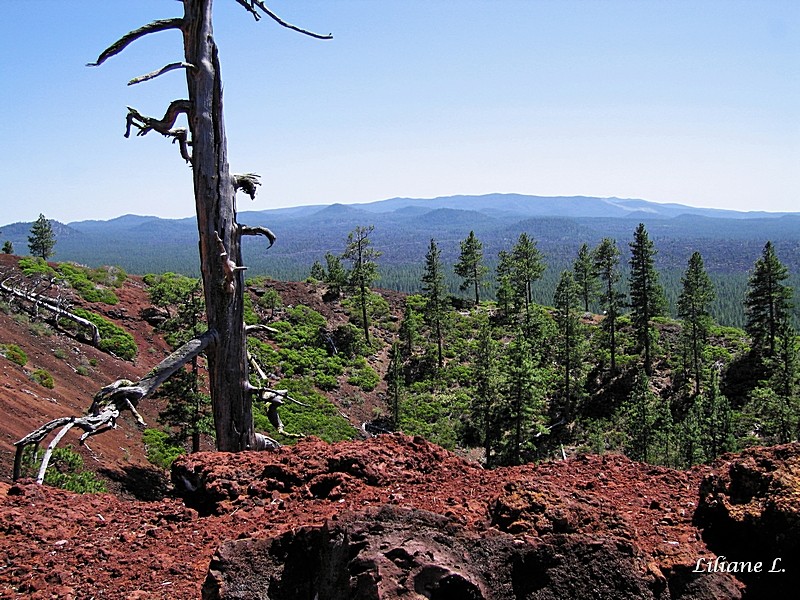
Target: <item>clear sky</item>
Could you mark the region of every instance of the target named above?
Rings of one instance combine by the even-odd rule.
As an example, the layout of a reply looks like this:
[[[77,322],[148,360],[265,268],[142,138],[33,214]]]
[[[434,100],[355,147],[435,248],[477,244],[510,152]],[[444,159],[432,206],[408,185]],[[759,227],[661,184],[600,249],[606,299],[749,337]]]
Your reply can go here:
[[[577,1],[565,0],[276,0],[267,3],[287,21],[335,37],[332,41],[315,40],[284,29],[266,18],[257,23],[233,0],[215,0],[215,30],[221,56],[229,155],[232,172],[260,172],[263,184],[255,203],[240,197],[240,209],[258,210],[303,204],[365,202],[399,196],[416,197],[507,192],[540,195],[612,196],[744,210],[800,211],[800,2],[796,0]],[[124,33],[152,20],[182,15],[181,3],[168,0],[0,0],[0,224],[34,220],[40,212],[59,221],[112,218],[127,213],[180,217],[192,215],[191,175],[174,146],[156,134],[124,140],[126,104],[150,115],[160,115],[171,100],[185,96],[185,80],[180,70],[129,88],[126,81],[182,58],[180,34],[172,30],[144,37],[98,68],[83,66]]]

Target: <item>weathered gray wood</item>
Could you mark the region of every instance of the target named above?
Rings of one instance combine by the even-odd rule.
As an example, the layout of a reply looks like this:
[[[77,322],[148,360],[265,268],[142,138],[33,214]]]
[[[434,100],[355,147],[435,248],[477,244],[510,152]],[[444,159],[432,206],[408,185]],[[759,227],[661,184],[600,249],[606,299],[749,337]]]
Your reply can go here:
[[[193,177],[199,238],[201,271],[203,281],[209,328],[218,332],[218,341],[207,352],[210,390],[218,451],[238,451],[254,448],[255,440],[250,397],[245,386],[248,378],[243,312],[243,271],[226,272],[226,259],[241,266],[240,230],[236,222],[234,181],[229,170],[223,111],[222,83],[217,48],[213,37],[212,16],[212,0],[187,0],[184,4],[184,39],[185,61],[197,67],[186,72],[189,95]],[[227,257],[220,257],[215,231],[222,241]],[[226,275],[232,282],[232,287],[226,284]]]
[[[99,328],[92,322],[66,310],[54,304],[45,296],[30,294],[22,290],[7,285],[3,280],[0,284],[0,290],[10,295],[44,307],[58,317],[66,318],[87,328],[92,332],[92,345],[97,347],[101,338]]]

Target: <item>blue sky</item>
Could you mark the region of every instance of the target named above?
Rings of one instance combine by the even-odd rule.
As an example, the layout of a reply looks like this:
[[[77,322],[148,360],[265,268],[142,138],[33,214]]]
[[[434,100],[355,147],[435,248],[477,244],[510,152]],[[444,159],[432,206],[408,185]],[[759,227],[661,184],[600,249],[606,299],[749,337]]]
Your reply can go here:
[[[274,1],[268,4],[289,22],[335,36],[332,41],[318,41],[284,29],[266,18],[257,23],[233,0],[215,0],[215,32],[221,55],[229,155],[232,172],[260,172],[263,184],[255,203],[240,197],[240,209],[258,210],[303,204],[370,201],[399,196],[418,197],[506,192],[542,195],[597,195],[745,210],[800,211],[800,1],[745,1],[396,0]],[[126,105],[150,115],[162,114],[170,100],[185,96],[185,77],[177,71],[129,88],[126,81],[181,58],[181,38],[176,31],[145,36],[99,68],[83,66],[124,33],[154,19],[181,15],[181,3],[167,0],[0,0],[0,223],[34,220],[40,212],[60,221],[111,218],[128,213],[181,217],[193,214],[190,172],[173,145],[156,134],[124,140]]]

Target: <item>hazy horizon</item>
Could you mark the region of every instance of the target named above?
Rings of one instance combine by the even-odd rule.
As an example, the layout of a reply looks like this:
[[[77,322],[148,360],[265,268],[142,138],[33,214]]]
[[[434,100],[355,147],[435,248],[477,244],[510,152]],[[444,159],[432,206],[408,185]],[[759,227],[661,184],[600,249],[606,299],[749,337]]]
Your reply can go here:
[[[255,22],[237,2],[215,2],[215,34],[220,50],[230,171],[261,173],[263,184],[255,201],[239,199],[239,210],[261,210],[291,206],[364,203],[395,197],[425,198],[506,191],[530,195],[616,197],[733,210],[797,211],[800,188],[800,1],[674,0],[667,2],[550,0],[464,0],[458,3],[403,0],[292,3],[274,0],[269,6],[290,23],[335,36],[331,41],[315,40],[281,28],[268,19]],[[160,0],[48,2],[44,9],[19,0],[3,2],[0,24],[0,63],[6,87],[0,98],[0,182],[1,222],[33,221],[40,213],[64,223],[142,213],[177,219],[194,214],[191,173],[174,146],[157,134],[124,139],[126,105],[159,116],[171,100],[186,96],[184,75],[177,71],[138,85],[126,86],[130,79],[182,58],[182,44],[176,31],[145,36],[96,69],[84,66],[123,34],[155,19],[181,16],[181,3]]]

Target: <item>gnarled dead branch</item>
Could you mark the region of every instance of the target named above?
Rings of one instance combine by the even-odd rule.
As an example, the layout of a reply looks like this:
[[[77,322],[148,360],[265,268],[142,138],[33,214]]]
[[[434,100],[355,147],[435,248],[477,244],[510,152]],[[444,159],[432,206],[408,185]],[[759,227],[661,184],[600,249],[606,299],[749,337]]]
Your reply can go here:
[[[153,79],[163,74],[180,68],[189,69],[195,69],[194,65],[184,62],[174,62],[176,63],[171,63],[161,68],[130,80],[127,85],[130,86]]]
[[[101,338],[98,326],[89,320],[74,314],[52,302],[47,297],[37,293],[30,293],[20,289],[7,285],[8,278],[0,282],[0,290],[5,293],[14,297],[33,303],[35,307],[43,307],[57,317],[65,318],[70,320],[87,328],[92,334],[92,346],[98,346],[100,342]]]
[[[182,158],[188,163],[192,160],[187,147],[191,144],[188,140],[188,132],[186,128],[172,128],[180,113],[189,114],[190,108],[188,100],[176,100],[171,103],[162,119],[144,116],[132,107],[128,107],[128,114],[126,118],[126,130],[124,137],[128,138],[132,127],[138,128],[137,136],[143,136],[153,130],[157,131],[166,137],[173,137],[173,143],[178,142]]]
[[[240,189],[252,198],[250,200],[255,200],[256,191],[256,186],[261,185],[259,175],[254,173],[247,173],[243,174],[232,174],[234,189],[238,190]]]
[[[238,3],[244,7],[247,11],[251,13],[257,22],[261,17],[255,8],[259,9],[265,14],[282,26],[305,35],[319,39],[333,39],[332,34],[322,35],[295,26],[283,20],[266,6],[261,0],[237,0]]]
[[[240,224],[239,227],[240,235],[248,235],[252,236],[257,235],[262,235],[266,237],[269,241],[268,249],[273,245],[276,240],[275,234],[269,229],[265,227],[257,226],[253,227]]]
[[[191,340],[170,354],[138,382],[121,379],[101,389],[95,396],[87,416],[79,417],[60,417],[45,424],[14,443],[16,450],[13,477],[14,481],[20,477],[23,453],[28,446],[37,446],[53,431],[62,428],[49,444],[42,461],[37,478],[37,483],[42,483],[53,450],[70,429],[77,427],[85,431],[79,440],[82,444],[88,437],[115,427],[117,419],[122,410],[130,410],[141,427],[147,426],[137,411],[139,401],[151,394],[167,379],[218,339],[215,331],[208,331]]]
[[[127,47],[132,42],[148,34],[171,29],[181,29],[184,22],[184,18],[167,19],[157,20],[127,33],[101,53],[96,62],[89,63],[85,66],[99,66],[109,58],[119,53]]]
[[[215,231],[216,240],[218,245],[219,255],[223,260],[222,264],[224,276],[224,282],[223,286],[227,293],[232,294],[235,292],[235,272],[248,269],[244,266],[238,266],[234,261],[230,259],[224,244],[217,231]]]
[[[278,407],[284,404],[284,398],[304,407],[309,406],[291,397],[288,389],[279,390],[268,387],[258,387],[247,384],[251,393],[258,396],[261,400],[267,404],[267,417],[271,424],[279,433],[288,437],[301,438],[306,436],[302,434],[286,433],[283,423],[278,412]],[[259,364],[252,355],[248,351],[248,361],[262,381],[267,381],[267,376]]]

